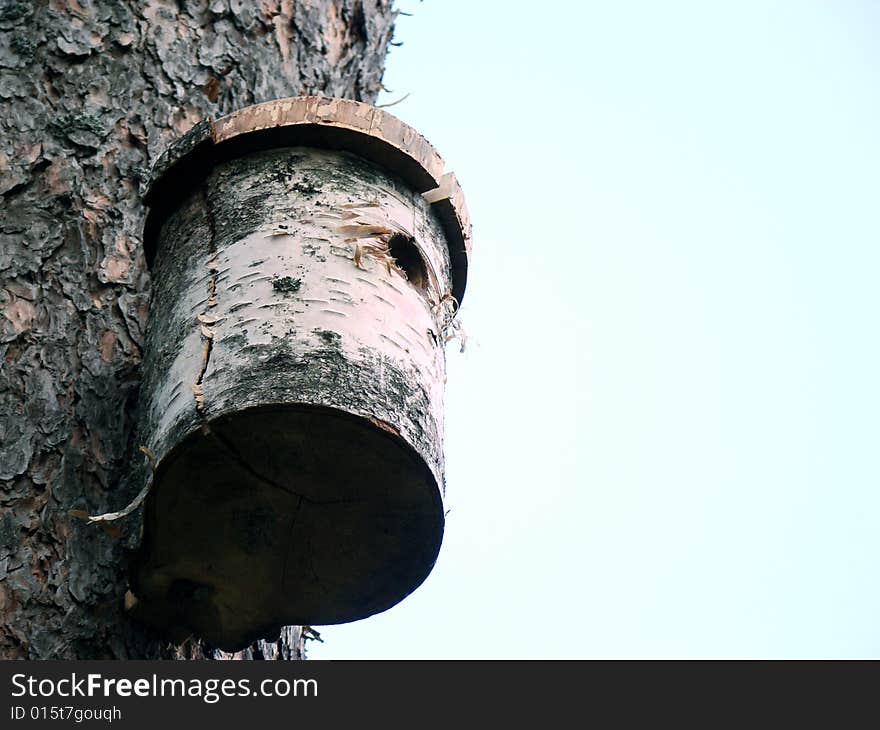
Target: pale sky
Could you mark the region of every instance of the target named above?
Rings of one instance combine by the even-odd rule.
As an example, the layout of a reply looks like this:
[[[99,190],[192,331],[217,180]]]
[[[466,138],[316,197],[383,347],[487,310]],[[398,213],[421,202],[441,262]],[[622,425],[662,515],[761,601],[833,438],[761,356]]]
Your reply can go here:
[[[446,421],[448,527],[439,560],[429,579],[403,603],[376,617],[344,626],[319,628],[326,643],[309,645],[311,658],[880,657],[880,194],[880,4],[869,2],[555,2],[400,0],[397,29],[380,104],[411,96],[390,110],[435,144],[465,189],[474,225],[474,255],[461,319],[470,336],[466,354],[449,347]]]

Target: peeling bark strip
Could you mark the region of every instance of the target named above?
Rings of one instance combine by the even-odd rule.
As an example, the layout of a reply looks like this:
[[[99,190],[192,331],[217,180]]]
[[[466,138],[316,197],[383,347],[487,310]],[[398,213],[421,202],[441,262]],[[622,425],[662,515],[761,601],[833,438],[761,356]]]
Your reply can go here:
[[[137,543],[138,519],[115,522],[127,532],[123,540],[69,516],[70,509],[97,515],[129,503],[149,470],[133,437],[143,334],[147,322],[149,279],[142,254],[143,207],[138,189],[160,150],[199,122],[262,101],[308,92],[373,101],[380,88],[384,56],[392,31],[391,0],[259,0],[81,0],[77,2],[0,0],[0,354],[0,658],[297,658],[303,653],[299,628],[285,629],[277,641],[257,643],[232,657],[190,639],[174,647],[143,629],[124,614],[128,548]],[[122,480],[132,465],[141,465],[138,480]]]
[[[143,546],[135,561],[132,589],[144,618],[169,634],[190,632],[226,649],[235,650],[286,624],[332,624],[363,618],[393,606],[421,583],[435,563],[443,531],[442,401],[445,378],[444,344],[436,334],[447,329],[452,289],[463,293],[466,268],[455,269],[451,262],[470,233],[463,200],[434,193],[431,204],[421,192],[436,189],[442,180],[442,160],[426,141],[405,125],[367,104],[309,96],[266,103],[205,124],[163,156],[149,190],[148,254],[153,260],[155,295],[146,343],[138,437],[157,455],[156,479],[147,503]],[[436,204],[453,206],[455,229],[434,210]],[[180,398],[188,384],[196,399]]]

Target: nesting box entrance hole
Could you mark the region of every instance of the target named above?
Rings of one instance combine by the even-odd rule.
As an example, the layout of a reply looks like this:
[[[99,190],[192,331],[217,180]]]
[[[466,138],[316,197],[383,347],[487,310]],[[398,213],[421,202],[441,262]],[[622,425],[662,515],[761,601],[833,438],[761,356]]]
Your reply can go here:
[[[395,264],[404,274],[409,282],[422,294],[426,294],[428,289],[428,275],[426,265],[421,253],[412,238],[399,233],[393,235],[389,241],[389,254],[394,260]]]

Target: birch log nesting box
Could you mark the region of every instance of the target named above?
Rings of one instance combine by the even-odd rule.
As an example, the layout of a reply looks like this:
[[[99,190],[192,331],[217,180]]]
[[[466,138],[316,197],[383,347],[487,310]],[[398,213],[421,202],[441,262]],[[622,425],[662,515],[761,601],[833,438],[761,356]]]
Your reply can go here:
[[[429,574],[439,551],[444,527],[443,392],[445,377],[444,340],[464,291],[470,245],[470,226],[461,191],[429,143],[393,116],[366,104],[322,97],[301,97],[260,104],[197,126],[159,158],[148,185],[144,243],[153,283],[140,403],[139,442],[153,455],[152,485],[145,509],[143,538],[132,569],[132,589],[144,616],[160,629],[189,631],[224,649],[236,649],[287,624],[321,625],[353,621],[387,609],[413,591]]]

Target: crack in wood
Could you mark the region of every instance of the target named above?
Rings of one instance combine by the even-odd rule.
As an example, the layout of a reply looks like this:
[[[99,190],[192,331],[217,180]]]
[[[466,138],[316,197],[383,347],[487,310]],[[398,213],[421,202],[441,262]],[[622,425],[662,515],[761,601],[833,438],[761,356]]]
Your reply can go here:
[[[286,537],[283,562],[282,566],[281,587],[283,591],[286,586],[289,560],[291,549],[291,544],[296,523],[303,504],[304,498],[300,496],[290,522]]]
[[[205,401],[202,385],[204,377],[209,365],[213,347],[214,331],[203,322],[209,319],[208,309],[217,306],[217,277],[218,273],[215,217],[209,193],[209,183],[207,179],[200,188],[200,192],[203,199],[210,235],[209,245],[210,257],[208,264],[209,280],[207,290],[208,296],[205,309],[198,317],[200,324],[200,333],[204,341],[202,363],[195,381],[191,387],[194,396],[197,412],[204,417]]]
[[[286,485],[276,481],[259,472],[249,463],[232,442],[216,429],[211,429],[210,434],[221,444],[236,463],[253,477],[262,483],[296,497],[301,500],[314,505],[326,505],[350,503],[361,501],[360,499],[317,500],[307,497]]]

